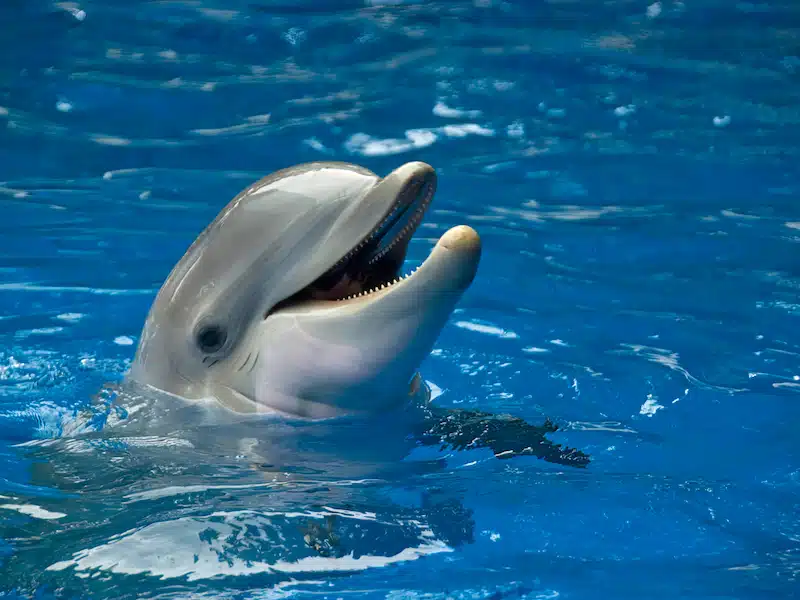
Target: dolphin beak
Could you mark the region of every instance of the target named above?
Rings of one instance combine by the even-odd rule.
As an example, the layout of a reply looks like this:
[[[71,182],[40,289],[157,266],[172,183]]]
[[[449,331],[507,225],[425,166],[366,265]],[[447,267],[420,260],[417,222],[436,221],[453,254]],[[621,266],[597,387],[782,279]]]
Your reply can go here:
[[[381,196],[387,196],[395,199],[394,206],[373,234],[376,241],[372,246],[371,251],[366,257],[368,264],[373,264],[392,252],[396,258],[404,258],[413,231],[422,219],[427,208],[435,193],[437,185],[436,171],[428,164],[421,162],[412,162],[399,167],[377,185],[369,195],[385,201]]]
[[[390,206],[383,219],[361,243],[360,258],[371,264],[383,257],[396,243],[409,241],[409,236],[420,222],[435,193],[437,185],[436,171],[428,164],[419,161],[407,163],[396,169],[379,182],[364,198],[363,203],[374,203],[380,206]]]
[[[311,285],[307,289],[315,298],[341,297],[352,280],[369,272],[382,274],[384,279],[390,279],[402,265],[413,233],[421,221],[436,191],[437,179],[435,170],[428,164],[419,161],[403,164],[380,181],[359,201],[362,207],[379,206],[389,207],[368,234]]]
[[[384,216],[369,233],[331,269],[296,296],[281,304],[277,309],[296,308],[309,301],[336,301],[340,307],[355,302],[365,310],[367,303],[376,302],[380,298],[404,289],[409,296],[456,292],[457,296],[468,287],[475,276],[481,253],[481,241],[474,229],[464,225],[452,228],[443,235],[417,273],[401,276],[401,270],[410,241],[432,200],[437,188],[437,176],[434,168],[424,162],[416,161],[404,164],[379,181],[359,202],[361,206],[389,206]],[[317,303],[315,310],[323,308]]]

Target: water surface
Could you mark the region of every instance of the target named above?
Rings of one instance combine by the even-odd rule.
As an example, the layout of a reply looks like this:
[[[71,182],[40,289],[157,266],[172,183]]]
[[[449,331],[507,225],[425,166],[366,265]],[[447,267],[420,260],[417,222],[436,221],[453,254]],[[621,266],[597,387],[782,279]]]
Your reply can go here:
[[[0,586],[4,592],[105,598],[404,597],[467,598],[787,598],[797,596],[800,567],[799,323],[800,161],[800,13],[795,2],[460,2],[24,2],[14,0],[0,6],[0,450]],[[425,160],[441,177],[434,205],[410,249],[409,268],[420,262],[447,227],[466,222],[480,231],[485,247],[480,273],[422,368],[441,406],[508,413],[540,426],[548,417],[562,429],[548,437],[592,456],[586,469],[564,468],[533,457],[497,460],[489,450],[407,450],[387,422],[339,436],[320,430],[298,448],[294,430],[235,432],[204,423],[77,441],[72,437],[128,415],[97,410],[97,392],[127,370],[147,308],[164,278],[194,237],[241,188],[275,169],[310,160],[348,160],[384,174],[406,160]],[[252,439],[273,439],[280,466],[254,459]]]

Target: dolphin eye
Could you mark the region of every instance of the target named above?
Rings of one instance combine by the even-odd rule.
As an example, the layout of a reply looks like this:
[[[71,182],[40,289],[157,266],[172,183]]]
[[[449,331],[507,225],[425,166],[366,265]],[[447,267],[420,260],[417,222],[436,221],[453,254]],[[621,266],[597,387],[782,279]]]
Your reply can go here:
[[[208,354],[216,352],[222,348],[227,338],[227,333],[223,328],[217,325],[205,325],[197,332],[196,339],[197,343],[201,351]]]

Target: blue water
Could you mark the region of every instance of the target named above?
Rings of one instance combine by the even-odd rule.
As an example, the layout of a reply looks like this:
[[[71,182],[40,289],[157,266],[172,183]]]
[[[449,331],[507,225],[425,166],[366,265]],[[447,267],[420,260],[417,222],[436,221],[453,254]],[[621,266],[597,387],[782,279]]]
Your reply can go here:
[[[800,597],[800,143],[800,10],[796,2],[448,1],[189,2],[61,2],[5,0],[0,12],[0,596],[47,598],[372,598],[759,599]],[[351,447],[315,445],[288,449],[293,471],[252,464],[230,441],[241,437],[205,424],[103,440],[103,423],[131,416],[100,408],[130,364],[144,316],[163,279],[197,233],[247,184],[280,167],[317,159],[352,160],[382,175],[407,160],[426,160],[439,171],[439,192],[408,257],[418,264],[445,228],[467,222],[482,234],[485,252],[478,276],[422,368],[440,406],[512,414],[536,426],[549,418],[561,428],[547,437],[590,455],[588,468],[570,468],[527,456],[500,461],[488,450],[427,449],[371,466],[366,455],[392,437],[378,425],[353,432]],[[336,514],[335,533],[349,557],[321,556],[302,544],[304,532]],[[293,435],[270,430],[250,433],[283,442]]]

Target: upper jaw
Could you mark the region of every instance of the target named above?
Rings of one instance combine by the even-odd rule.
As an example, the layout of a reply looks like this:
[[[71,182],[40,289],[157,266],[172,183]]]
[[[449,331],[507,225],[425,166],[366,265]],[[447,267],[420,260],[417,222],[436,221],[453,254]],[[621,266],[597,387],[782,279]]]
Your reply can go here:
[[[396,278],[404,261],[411,237],[422,219],[435,193],[437,182],[436,173],[430,165],[420,162],[409,162],[396,169],[376,184],[358,204],[362,206],[380,206],[387,207],[366,236],[362,237],[353,247],[312,283],[275,308],[280,309],[288,303],[311,299],[325,300],[338,299],[388,282]]]
[[[436,191],[437,179],[434,169],[428,164],[421,162],[410,162],[398,168],[381,181],[371,194],[378,196],[386,194],[393,199],[393,207],[366,242],[368,253],[366,257],[370,265],[374,264],[382,259],[398,245],[402,246],[401,251],[404,256],[404,250],[411,236],[424,215]]]

